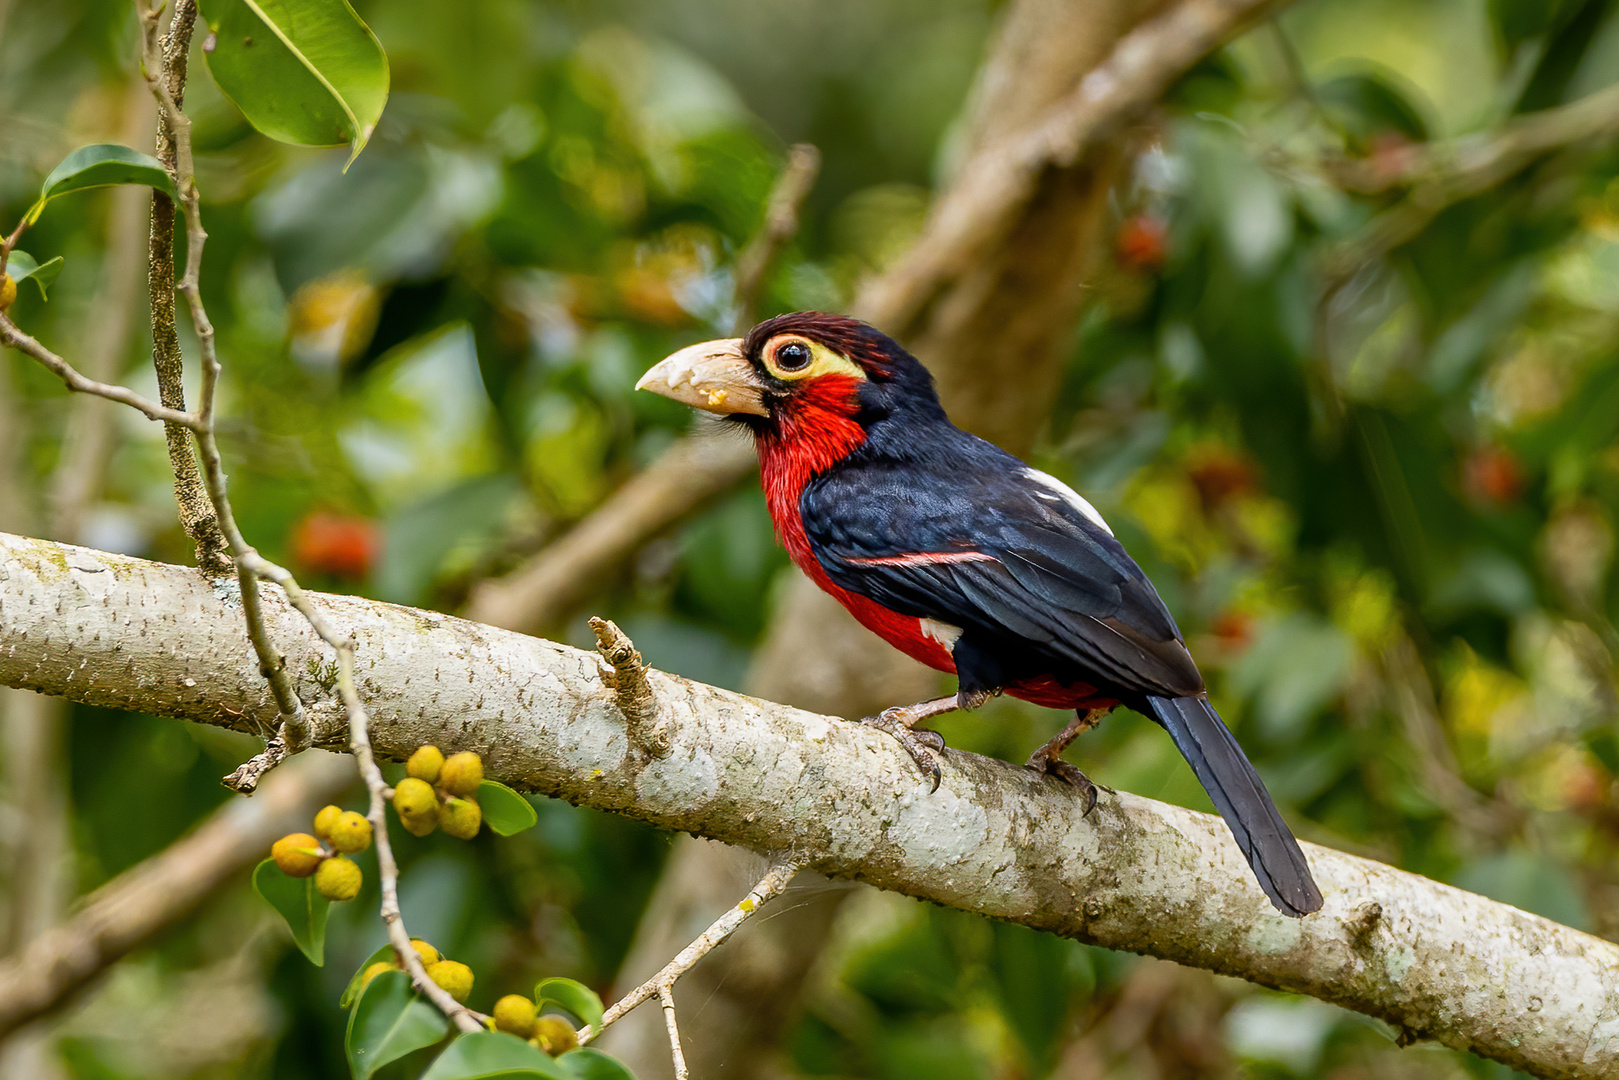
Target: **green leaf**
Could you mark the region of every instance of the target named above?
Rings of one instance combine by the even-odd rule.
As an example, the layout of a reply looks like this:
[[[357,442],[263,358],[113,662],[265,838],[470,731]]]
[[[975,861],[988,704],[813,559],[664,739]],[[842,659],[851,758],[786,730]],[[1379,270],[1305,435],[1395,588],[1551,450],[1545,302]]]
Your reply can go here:
[[[351,162],[367,144],[389,95],[388,59],[376,37],[345,0],[211,0],[205,5],[213,35],[204,47],[208,65],[217,84],[259,132],[281,142],[306,145],[352,144]]]
[[[481,809],[484,823],[498,835],[509,836],[529,829],[537,823],[537,814],[533,806],[516,791],[496,781],[484,780],[478,789],[477,800]]]
[[[118,144],[98,144],[79,148],[68,155],[43,182],[39,198],[27,212],[24,219],[31,225],[37,221],[48,201],[66,193],[100,187],[127,184],[146,185],[161,191],[173,198],[176,191],[172,177],[157,159]]]
[[[449,1032],[449,1023],[442,1013],[413,990],[408,974],[400,970],[381,973],[364,986],[350,1016],[345,1039],[345,1048],[354,1080],[367,1080],[377,1069],[414,1051],[435,1044]]]
[[[344,990],[339,1003],[341,1008],[348,1008],[359,995],[362,989],[362,977],[367,968],[380,961],[394,962],[395,958],[393,947],[385,944],[368,957],[357,969]]]
[[[572,1014],[584,1024],[593,1028],[599,1027],[603,1019],[604,1007],[599,996],[583,984],[571,979],[558,977],[543,980],[536,985],[534,995],[537,1005],[542,1009],[548,1004],[554,1004]]]
[[[48,299],[47,289],[57,278],[63,266],[64,260],[62,256],[57,256],[41,264],[26,252],[13,249],[8,259],[5,274],[16,282],[31,278],[38,287],[43,299]]]
[[[481,1032],[464,1035],[451,1044],[422,1075],[421,1080],[492,1080],[497,1077],[542,1077],[551,1080],[575,1080],[574,1074],[565,1070],[548,1056],[517,1036],[502,1032]]]
[[[581,1047],[559,1056],[557,1062],[577,1080],[636,1080],[632,1072],[615,1058],[593,1047]]]
[[[300,879],[288,876],[277,867],[273,859],[266,859],[258,865],[253,874],[253,887],[286,921],[299,948],[314,965],[323,966],[324,937],[330,903],[315,890],[312,877]]]

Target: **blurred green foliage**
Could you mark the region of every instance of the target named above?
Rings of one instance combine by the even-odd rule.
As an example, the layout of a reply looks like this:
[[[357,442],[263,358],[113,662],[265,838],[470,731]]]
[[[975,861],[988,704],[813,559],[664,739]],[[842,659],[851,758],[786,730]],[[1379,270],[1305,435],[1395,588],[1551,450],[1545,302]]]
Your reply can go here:
[[[1611,0],[1306,0],[1198,66],[1174,90],[1112,200],[1115,249],[1098,275],[1037,463],[1092,497],[1160,587],[1209,675],[1214,696],[1300,832],[1612,937],[1619,930],[1614,519],[1619,499],[1619,152],[1602,144],[1565,148],[1442,210],[1390,251],[1356,247],[1405,190],[1354,195],[1334,180],[1346,159],[1395,177],[1425,143],[1486,131],[1619,80],[1619,4]],[[357,3],[389,54],[394,91],[370,146],[344,175],[345,151],[291,150],[256,135],[194,60],[190,90],[209,239],[203,285],[226,367],[221,433],[243,531],[311,584],[455,610],[475,581],[516,565],[686,430],[686,410],[629,388],[645,365],[729,323],[732,256],[755,228],[789,141],[813,140],[826,157],[800,236],[768,287],[768,310],[839,306],[917,232],[932,188],[954,160],[952,127],[995,15],[987,0],[611,2]],[[791,1065],[807,1076],[980,1078],[1053,1075],[1498,1076],[1505,1071],[1434,1048],[1398,1051],[1381,1024],[1211,977],[1165,982],[1161,966],[874,894],[847,911],[788,1043]],[[69,1074],[81,1078],[343,1076],[341,988],[382,939],[370,880],[359,902],[332,910],[325,969],[309,967],[242,884],[181,933],[126,963],[64,1033]],[[463,845],[399,835],[406,924],[476,970],[475,1008],[555,973],[607,990],[661,866],[669,838],[606,815],[541,801],[537,831]],[[617,619],[658,667],[737,686],[787,569],[756,491],[733,494],[642,554],[591,606]],[[9,7],[0,40],[0,209],[13,222],[67,150],[117,140],[137,84],[128,8],[88,0]],[[177,836],[225,797],[215,780],[251,751],[247,739],[161,720],[74,709],[70,750],[77,888],[91,889]],[[12,308],[18,322],[71,358],[102,311],[107,196],[52,208],[26,242],[34,257],[67,259],[48,304],[30,290]],[[120,440],[81,542],[181,562],[190,556],[175,523],[160,432],[135,416],[119,416]],[[1163,733],[1120,715],[1074,751],[1102,783],[1209,809]],[[37,516],[72,403],[43,370],[5,358]],[[1019,760],[1060,718],[1004,699],[940,726],[952,746]],[[127,381],[148,390],[144,342],[126,347]],[[414,1056],[377,1075],[414,1075]],[[587,643],[579,620],[557,633]]]

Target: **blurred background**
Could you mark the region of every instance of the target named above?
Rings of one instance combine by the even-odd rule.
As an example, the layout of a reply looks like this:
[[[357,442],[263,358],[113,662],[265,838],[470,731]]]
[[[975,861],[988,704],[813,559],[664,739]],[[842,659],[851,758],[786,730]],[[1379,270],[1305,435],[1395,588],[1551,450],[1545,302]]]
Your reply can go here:
[[[1619,751],[1614,517],[1619,508],[1619,150],[1619,102],[1558,112],[1619,82],[1619,2],[1608,0],[1300,0],[1180,75],[1161,103],[1042,181],[1036,203],[929,308],[887,324],[937,370],[954,415],[1086,493],[1156,582],[1192,643],[1218,703],[1301,837],[1401,866],[1610,938],[1619,935]],[[209,235],[202,285],[225,365],[220,433],[243,532],[310,586],[453,612],[501,587],[691,430],[689,410],[631,389],[638,373],[679,345],[731,332],[735,257],[759,226],[792,142],[814,143],[824,163],[758,308],[851,310],[902,259],[959,168],[1079,78],[1132,25],[1169,3],[952,0],[360,1],[392,64],[393,91],[375,139],[345,175],[346,151],[282,147],[256,134],[209,80],[196,41],[189,92]],[[866,1078],[1505,1077],[1509,1070],[1424,1043],[1401,1050],[1389,1026],[1314,1001],[830,883],[789,893],[786,945],[766,921],[709,961],[682,1000],[687,1048],[712,1076]],[[32,1075],[93,1080],[343,1077],[341,987],[383,938],[372,891],[333,914],[325,968],[306,963],[241,872],[203,906],[28,1033]],[[547,975],[576,976],[609,995],[633,946],[667,956],[750,884],[748,866],[627,821],[539,798],[540,828],[510,841],[398,836],[407,925],[477,971],[476,1008]],[[655,667],[852,716],[942,685],[890,660],[799,590],[752,478],[731,465],[708,497],[512,625],[585,647],[589,613],[618,620]],[[5,693],[0,943],[11,952],[88,892],[165,847],[227,800],[217,779],[257,749],[246,736]],[[0,528],[186,563],[160,428],[108,403],[71,399],[44,370],[12,352],[0,357]],[[129,6],[100,0],[0,3],[0,218],[10,227],[66,152],[92,141],[150,147],[153,125]],[[67,261],[47,304],[27,282],[11,316],[60,353],[155,396],[145,312],[146,197],[131,188],[56,203],[22,246]],[[1100,783],[1208,811],[1207,801],[1163,732],[1122,710],[1069,753]],[[1003,698],[939,726],[952,747],[1021,761],[1064,717]],[[620,1050],[645,1078],[669,1067],[657,1041]]]

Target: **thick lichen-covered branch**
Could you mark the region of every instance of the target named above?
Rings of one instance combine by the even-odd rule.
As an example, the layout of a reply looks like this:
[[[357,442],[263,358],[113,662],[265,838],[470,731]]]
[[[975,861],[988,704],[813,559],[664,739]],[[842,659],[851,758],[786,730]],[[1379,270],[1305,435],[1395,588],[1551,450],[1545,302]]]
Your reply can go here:
[[[765,852],[784,852],[811,868],[1105,946],[1145,953],[1305,994],[1382,1018],[1411,1036],[1432,1038],[1549,1078],[1611,1076],[1619,1053],[1619,946],[1535,916],[1373,861],[1312,845],[1305,848],[1327,901],[1320,915],[1285,920],[1264,901],[1223,825],[1216,818],[1128,795],[1107,793],[1087,818],[1068,789],[1007,764],[955,752],[943,756],[944,784],[931,796],[896,743],[875,731],[648,670],[645,676],[670,734],[671,753],[656,758],[635,750],[596,655],[449,617],[357,598],[307,594],[303,602],[354,635],[357,687],[371,716],[371,740],[379,756],[401,758],[423,743],[481,753],[490,776],[515,786]],[[0,534],[0,682],[112,708],[136,709],[246,730],[277,716],[277,708],[239,631],[239,597],[232,585],[210,583],[179,567]],[[333,653],[273,587],[265,586],[265,619],[284,649],[299,696],[314,717],[341,715]],[[320,741],[337,746],[347,733],[321,725]]]

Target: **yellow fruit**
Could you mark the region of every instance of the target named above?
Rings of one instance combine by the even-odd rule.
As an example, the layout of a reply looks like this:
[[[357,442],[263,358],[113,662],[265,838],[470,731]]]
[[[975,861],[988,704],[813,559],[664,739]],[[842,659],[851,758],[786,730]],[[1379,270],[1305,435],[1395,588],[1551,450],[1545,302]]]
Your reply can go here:
[[[313,824],[315,835],[323,840],[330,839],[332,827],[343,813],[340,807],[329,805],[321,809],[315,816]]]
[[[424,967],[431,965],[440,961],[441,957],[436,948],[430,944],[420,939],[411,939],[411,944],[419,956]]]
[[[438,802],[437,796],[430,784],[417,778],[412,777],[404,779],[396,786],[393,801],[396,811],[403,817],[418,817],[431,814],[436,814]]]
[[[304,833],[296,833],[285,836],[273,844],[271,854],[278,867],[289,876],[303,878],[314,874],[325,858],[319,849],[319,843],[314,836]]]
[[[468,799],[475,795],[484,778],[481,758],[474,752],[461,752],[448,757],[439,773],[438,786],[446,790],[452,795]]]
[[[427,974],[431,980],[443,989],[458,1003],[464,1003],[471,991],[474,979],[473,974],[467,966],[458,962],[447,960],[441,960],[427,966]]]
[[[481,809],[477,803],[467,799],[453,797],[448,799],[439,807],[437,821],[438,826],[448,835],[462,839],[470,839],[476,836],[481,826]]]
[[[8,273],[0,282],[0,311],[7,309],[15,301],[17,294],[17,284]]]
[[[370,846],[373,832],[371,823],[367,818],[354,810],[341,813],[335,822],[330,826],[328,836],[333,846],[337,851],[351,854],[364,851]]]
[[[575,1049],[578,1045],[577,1031],[567,1022],[554,1014],[538,1017],[535,1023],[533,1042],[541,1050],[554,1057]]]
[[[398,970],[394,964],[384,961],[379,961],[368,966],[361,975],[361,987],[367,984],[378,975],[387,971]]]
[[[419,779],[431,784],[439,779],[441,769],[445,762],[444,755],[436,746],[423,745],[411,755],[406,764],[407,773],[410,777]]]
[[[354,862],[340,855],[325,859],[315,873],[315,886],[322,896],[331,901],[342,902],[353,900],[359,893],[363,878],[361,870]]]
[[[530,998],[515,994],[505,996],[497,1001],[493,1010],[493,1017],[495,1028],[527,1039],[533,1032],[537,1016],[535,1002]]]

